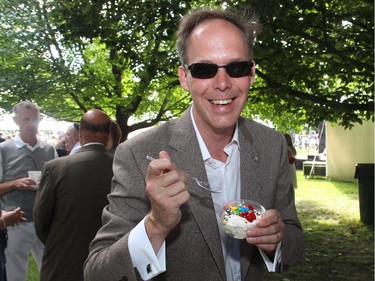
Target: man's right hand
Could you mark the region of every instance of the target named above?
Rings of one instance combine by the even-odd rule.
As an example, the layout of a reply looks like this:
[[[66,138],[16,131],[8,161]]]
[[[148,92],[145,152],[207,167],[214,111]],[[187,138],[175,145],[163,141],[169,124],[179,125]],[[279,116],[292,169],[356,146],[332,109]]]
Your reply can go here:
[[[15,189],[26,191],[35,191],[37,190],[31,186],[38,184],[32,179],[28,177],[24,177],[26,178],[21,178],[14,180],[6,182],[0,184],[0,195],[5,194]]]
[[[151,211],[147,216],[145,222],[146,231],[155,251],[157,253],[159,249],[169,232],[177,226],[181,219],[181,212],[180,207],[190,199],[190,195],[187,189],[187,179],[183,172],[176,169],[167,152],[161,151],[159,154],[160,159],[153,160],[149,165],[146,178],[146,189],[151,205]]]
[[[31,187],[34,185],[34,186],[38,184],[31,178],[29,177],[25,177],[27,178],[23,178],[15,180],[15,188],[21,190],[35,191],[35,188]]]

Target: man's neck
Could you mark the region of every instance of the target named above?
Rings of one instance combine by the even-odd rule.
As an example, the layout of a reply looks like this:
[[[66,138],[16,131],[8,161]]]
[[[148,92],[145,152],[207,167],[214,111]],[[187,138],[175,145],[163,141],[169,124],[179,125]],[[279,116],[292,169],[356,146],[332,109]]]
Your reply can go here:
[[[194,125],[195,124],[196,128],[201,136],[205,144],[207,149],[212,157],[215,159],[225,163],[228,156],[224,151],[224,149],[231,141],[233,137],[234,132],[236,128],[236,125],[232,128],[215,129],[215,128],[203,126],[207,124],[203,123],[199,124],[199,121],[195,119],[192,107],[191,117]]]
[[[19,135],[21,139],[23,142],[28,144],[33,147],[37,142],[37,137],[35,136],[30,136],[24,135],[20,133]]]

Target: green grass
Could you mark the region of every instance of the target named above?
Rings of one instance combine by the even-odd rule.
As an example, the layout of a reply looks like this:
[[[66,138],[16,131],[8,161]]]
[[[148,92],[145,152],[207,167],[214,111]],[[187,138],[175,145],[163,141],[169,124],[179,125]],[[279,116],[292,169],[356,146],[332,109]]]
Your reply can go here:
[[[39,271],[35,262],[32,256],[33,255],[30,255],[29,260],[29,269],[27,277],[27,281],[38,281],[40,280],[40,276]]]
[[[296,205],[304,230],[306,248],[304,258],[299,265],[291,269],[285,274],[266,273],[265,280],[276,281],[308,281],[313,280],[326,281],[339,281],[352,280],[370,281],[374,280],[374,229],[360,222],[358,195],[358,188],[356,183],[348,182],[339,182],[316,178],[307,179],[302,175],[302,171],[297,171],[298,185],[296,192]],[[39,281],[39,275],[34,262],[31,260],[28,281]]]
[[[295,281],[322,280],[336,281],[353,280],[369,281],[374,279],[374,237],[373,226],[368,226],[360,222],[358,194],[358,188],[356,183],[331,181],[315,178],[307,179],[302,175],[302,171],[297,171],[298,189],[296,189],[296,206],[304,229],[305,241],[305,256],[301,263],[284,274],[266,273],[265,280]]]

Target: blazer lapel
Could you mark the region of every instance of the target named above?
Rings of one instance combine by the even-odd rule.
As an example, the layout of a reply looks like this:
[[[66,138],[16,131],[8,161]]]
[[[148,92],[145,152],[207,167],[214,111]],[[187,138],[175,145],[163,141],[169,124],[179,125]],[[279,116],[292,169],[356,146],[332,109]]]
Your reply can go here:
[[[239,132],[240,152],[241,156],[240,158],[241,180],[241,198],[261,202],[262,194],[260,187],[260,167],[261,155],[255,146],[254,148],[254,136],[250,133],[250,128],[245,125],[245,119],[241,118],[239,120]],[[242,276],[245,277],[249,269],[251,262],[251,257],[253,257],[253,251],[257,249],[243,240],[241,243],[241,266]]]
[[[255,201],[259,201],[261,198],[260,180],[259,173],[260,166],[261,156],[256,147],[253,146],[254,140],[254,136],[251,135],[249,128],[245,126],[243,118],[239,118],[239,130],[240,152],[241,156],[240,158],[241,180],[241,198]]]
[[[179,169],[183,170],[189,174],[202,180],[207,181],[207,177],[203,160],[199,145],[190,116],[190,110],[187,110],[177,121],[170,140],[169,145],[172,149],[170,155],[172,159]],[[225,272],[224,261],[221,248],[221,243],[216,216],[211,196],[211,193],[199,187],[193,180],[188,180],[188,188],[191,195],[191,198],[187,204],[200,230],[224,279],[225,279]]]

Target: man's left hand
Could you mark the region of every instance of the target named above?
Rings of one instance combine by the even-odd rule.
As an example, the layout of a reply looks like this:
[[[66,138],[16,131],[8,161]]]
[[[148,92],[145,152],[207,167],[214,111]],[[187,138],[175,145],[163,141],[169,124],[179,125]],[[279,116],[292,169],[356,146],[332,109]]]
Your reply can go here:
[[[274,254],[278,244],[283,238],[283,234],[285,226],[282,220],[279,212],[274,209],[270,209],[263,213],[262,217],[257,224],[257,227],[252,228],[247,230],[246,235],[246,240],[247,242],[256,246],[260,249],[264,251],[268,256],[272,257]]]

